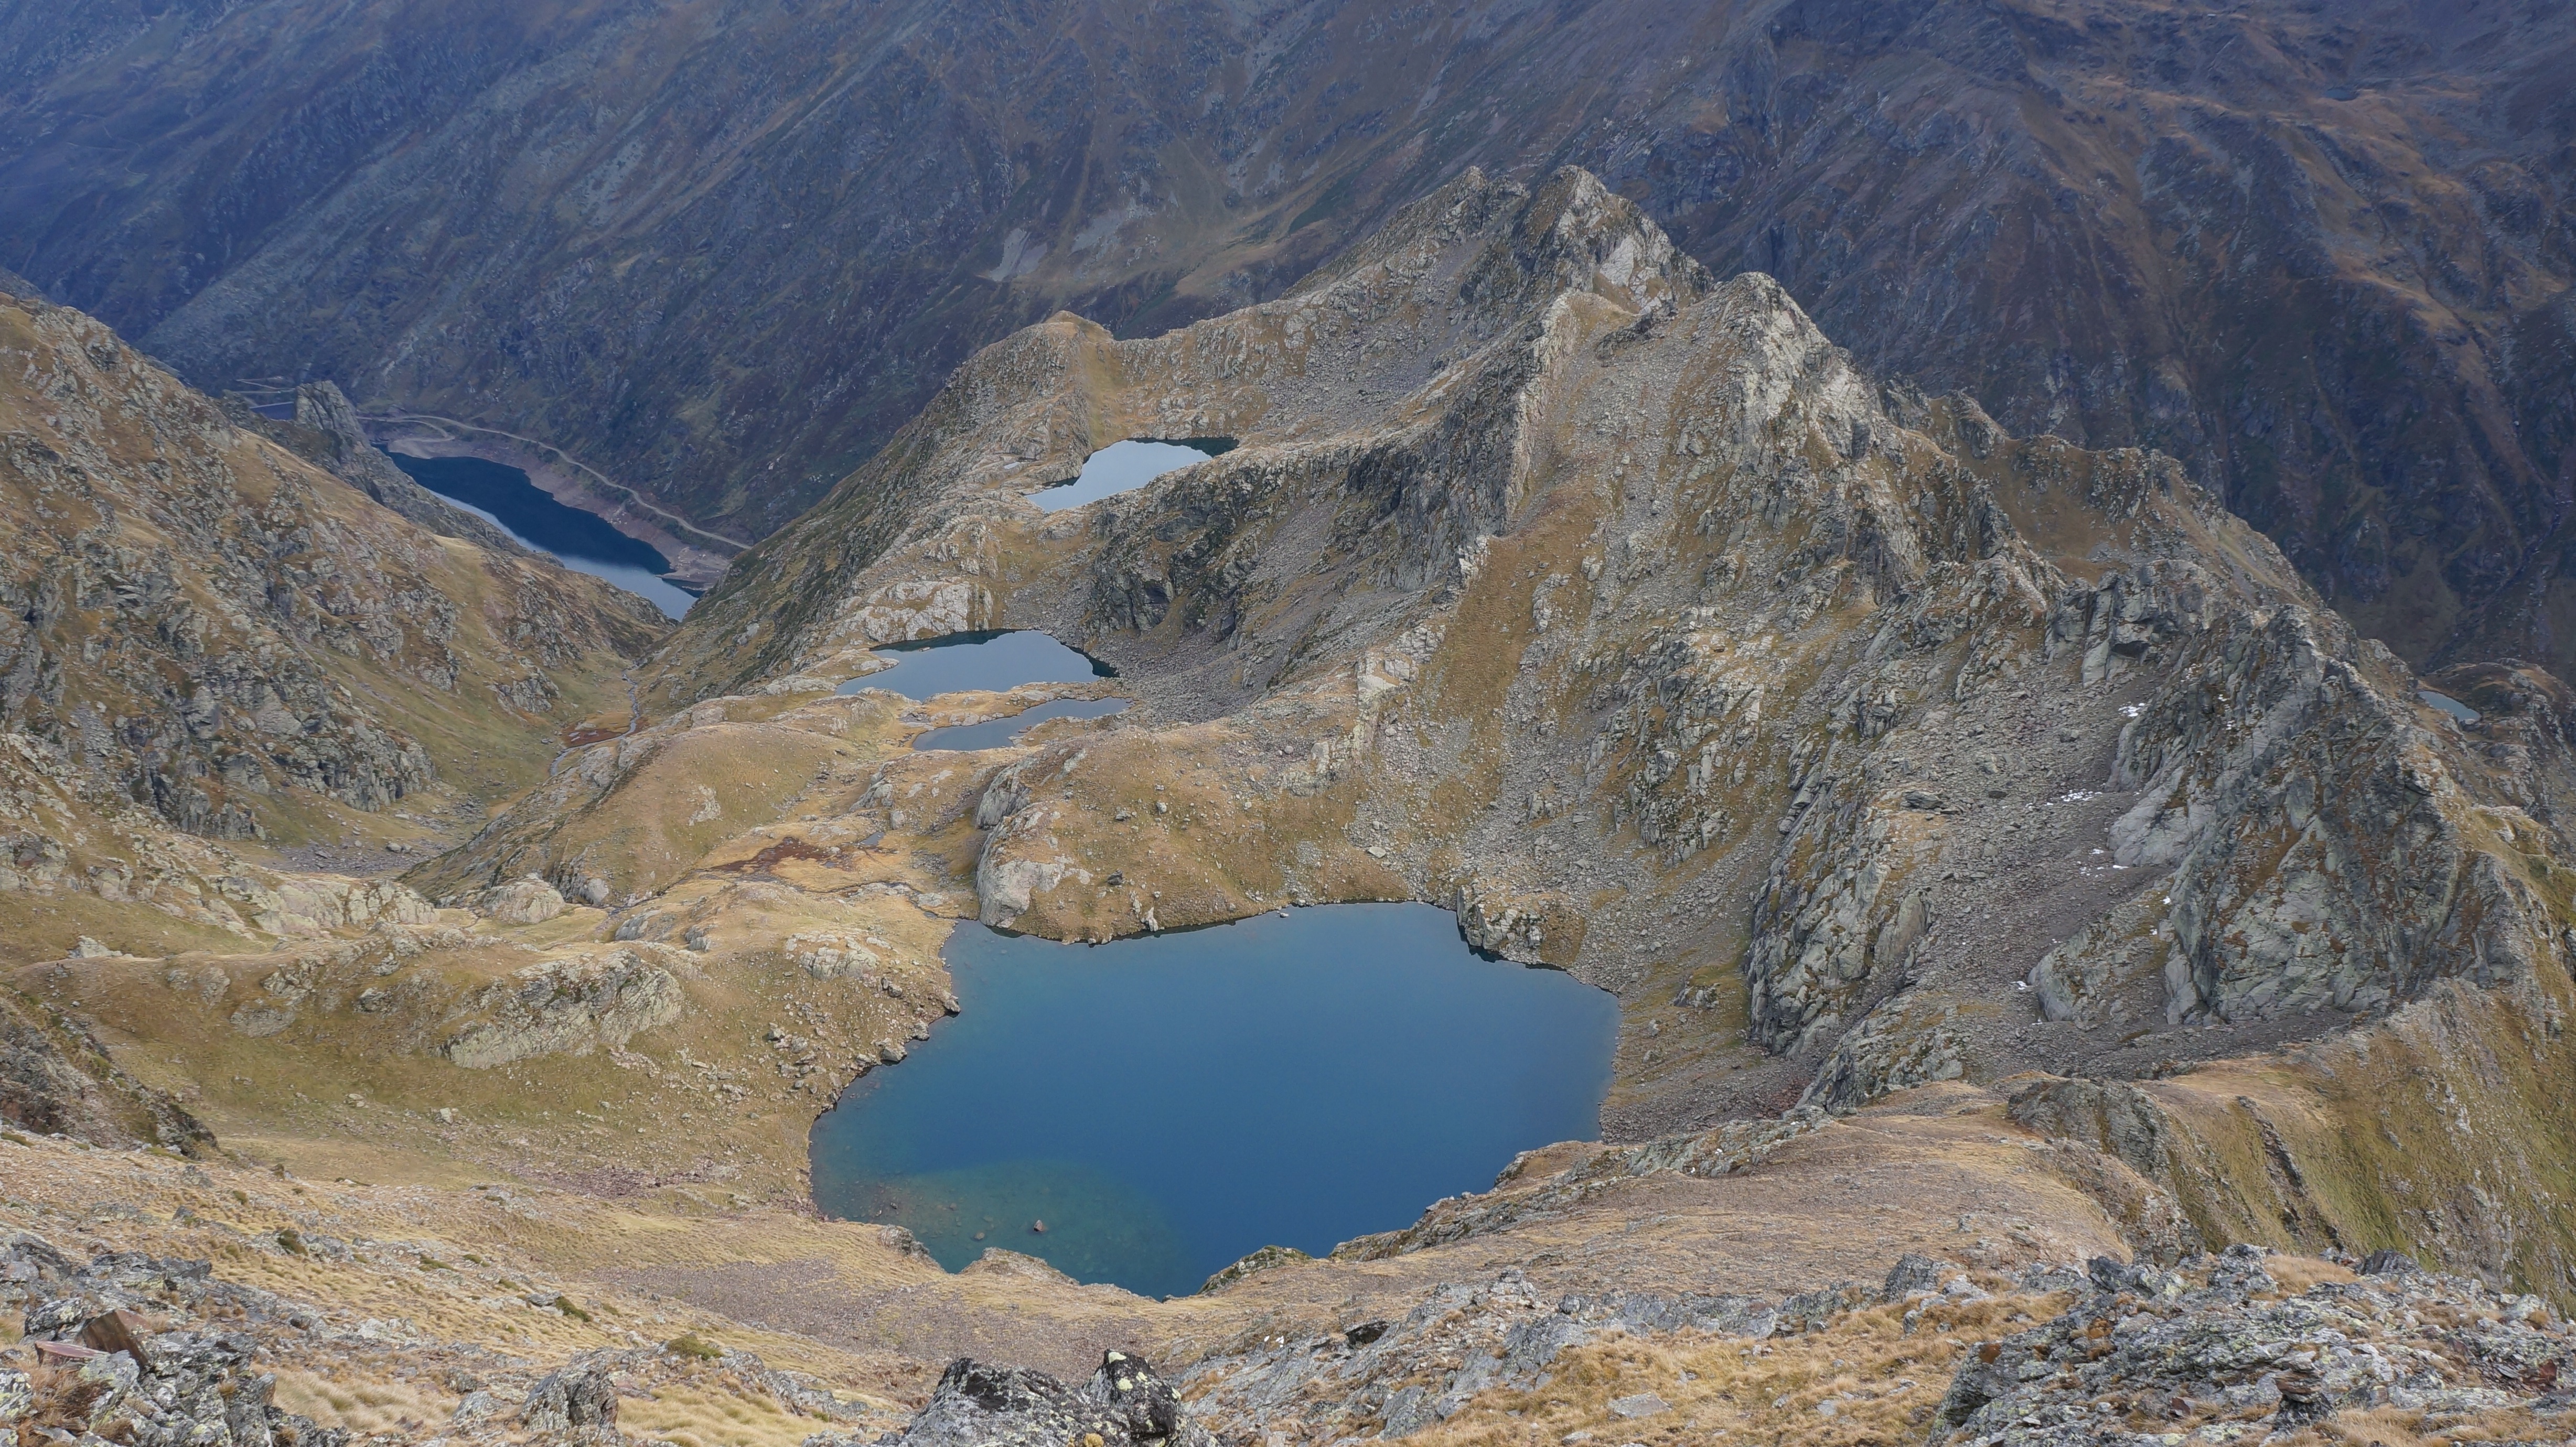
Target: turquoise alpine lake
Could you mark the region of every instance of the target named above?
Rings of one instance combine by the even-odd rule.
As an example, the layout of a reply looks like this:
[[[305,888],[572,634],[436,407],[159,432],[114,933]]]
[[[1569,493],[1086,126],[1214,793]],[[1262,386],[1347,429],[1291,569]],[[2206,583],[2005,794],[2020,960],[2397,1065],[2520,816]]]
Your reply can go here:
[[[1350,1237],[1407,1226],[1438,1198],[1485,1189],[1520,1150],[1597,1135],[1618,1018],[1613,997],[1560,972],[1480,957],[1462,941],[1453,914],[1421,904],[1354,904],[1275,912],[1230,924],[1082,947],[960,924],[945,952],[962,1009],[900,1063],[862,1076],[812,1128],[814,1198],[827,1216],[905,1226],[951,1271],[996,1247],[1038,1256],[1083,1282],[1110,1282],[1149,1296],[1185,1294],[1240,1257],[1272,1244],[1320,1255]]]
[[[567,506],[534,485],[524,470],[474,456],[418,458],[387,451],[389,459],[416,482],[454,506],[494,524],[523,546],[554,556],[568,568],[597,576],[643,597],[673,619],[683,617],[696,597],[666,580],[669,561],[653,546],[619,531],[600,516]]]
[[[1108,496],[1130,491],[1164,474],[1231,450],[1234,441],[1222,438],[1191,438],[1173,442],[1139,438],[1119,441],[1088,456],[1077,478],[1046,487],[1028,496],[1043,511],[1051,512],[1071,509]]]
[[[973,690],[1005,691],[1032,682],[1082,682],[1098,677],[1115,677],[1115,671],[1039,631],[1019,630],[961,633],[908,643],[876,645],[876,651],[898,655],[896,666],[844,682],[837,691],[845,695],[868,689],[888,690],[919,701],[946,693]]]

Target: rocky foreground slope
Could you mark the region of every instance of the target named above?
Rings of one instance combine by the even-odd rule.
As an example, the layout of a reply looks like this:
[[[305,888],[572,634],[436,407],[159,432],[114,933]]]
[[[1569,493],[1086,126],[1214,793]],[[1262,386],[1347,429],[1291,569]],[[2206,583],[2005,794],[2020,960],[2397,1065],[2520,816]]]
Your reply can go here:
[[[88,1106],[9,1140],[7,1206],[28,1231],[29,1328],[145,1365],[164,1331],[193,1332],[151,1432],[218,1378],[282,1415],[228,1429],[414,1436],[624,1432],[673,1441],[976,1440],[975,1433],[1459,1440],[2093,1441],[2309,1432],[2317,1442],[2557,1435],[2573,1242],[2557,1202],[2576,1146],[2551,1105],[2571,996],[2566,688],[2510,660],[2422,679],[2324,608],[2273,548],[2160,456],[2011,436],[1972,403],[1872,381],[1767,277],[1713,278],[1590,174],[1566,170],[1533,190],[1470,173],[1293,294],[1140,343],[1061,316],[980,353],[874,463],[737,567],[635,674],[636,706],[571,720],[552,766],[399,883],[267,874],[274,928],[22,949],[7,968],[35,1087]],[[1493,1184],[1318,1260],[1258,1251],[1191,1298],[1151,1302],[1000,1249],[952,1275],[898,1231],[813,1219],[802,1172],[812,1119],[857,1074],[899,1064],[954,1006],[939,949],[961,920],[1095,940],[1306,903],[1386,897],[1448,905],[1473,943],[1616,991],[1623,1023],[1605,1139],[1529,1152]],[[916,735],[1105,683],[911,700],[861,687],[891,640],[1037,626],[1118,665],[1127,714],[1048,723],[1006,749],[916,753]],[[1027,499],[1111,440],[1232,436],[1235,449],[1089,507],[1046,515]],[[120,1367],[83,1357],[26,1389],[95,1426]],[[104,1250],[168,1287],[112,1326]],[[445,692],[419,670],[349,689],[390,711]],[[86,759],[31,737],[20,753],[84,800]],[[344,525],[427,536],[363,507]]]
[[[1068,1376],[961,1357],[931,1381],[890,1361],[724,1320],[674,1296],[569,1282],[505,1229],[462,1241],[413,1190],[292,1184],[261,1173],[0,1139],[11,1165],[40,1171],[58,1207],[4,1201],[31,1226],[0,1238],[0,1302],[26,1333],[0,1360],[0,1421],[23,1442],[245,1443],[662,1441],[944,1447],[1403,1439],[1427,1443],[1762,1440],[1787,1443],[2104,1444],[2564,1440],[2576,1404],[2557,1382],[2571,1361],[2568,1324],[2545,1302],[2426,1272],[2398,1253],[2328,1262],[2241,1246],[2156,1267],[2103,1257],[1996,1271],[1909,1253],[1878,1280],[1789,1295],[1550,1291],[1513,1268],[1442,1286],[1409,1303],[1355,1302],[1321,1324],[1263,1321],[1180,1373],[1114,1347]],[[606,1243],[557,1217],[555,1242]]]

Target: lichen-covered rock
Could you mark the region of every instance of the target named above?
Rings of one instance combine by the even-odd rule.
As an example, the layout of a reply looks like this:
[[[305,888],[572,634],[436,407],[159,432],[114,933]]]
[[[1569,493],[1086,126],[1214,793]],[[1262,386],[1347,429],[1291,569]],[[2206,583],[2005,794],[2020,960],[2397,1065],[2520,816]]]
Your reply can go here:
[[[502,884],[484,892],[473,904],[476,913],[500,923],[516,925],[531,925],[551,920],[562,913],[567,903],[563,895],[543,879],[528,877]]]
[[[1252,1252],[1210,1276],[1200,1289],[1200,1295],[1222,1291],[1236,1282],[1266,1270],[1303,1263],[1313,1259],[1309,1254],[1292,1247],[1271,1245]]]
[[[678,1020],[685,998],[678,977],[638,949],[628,948],[529,966],[483,991],[469,1007],[481,1017],[451,1034],[441,1050],[450,1061],[468,1069],[485,1069],[541,1055],[584,1052],[603,1047],[623,1047],[635,1034]]]
[[[1517,1268],[1487,1278],[1443,1284],[1428,1291],[1398,1319],[1357,1319],[1327,1333],[1275,1336],[1266,1328],[1233,1350],[1215,1353],[1192,1365],[1183,1382],[1203,1419],[1224,1425],[1301,1429],[1307,1440],[1401,1439],[1447,1420],[1480,1396],[1538,1388],[1563,1352],[1606,1338],[1690,1333],[1757,1338],[1801,1331],[1849,1308],[1849,1294],[1837,1288],[1774,1302],[1747,1297],[1607,1291],[1594,1295],[1545,1294]]]
[[[544,1377],[530,1391],[518,1417],[523,1425],[532,1432],[562,1432],[578,1428],[598,1429],[613,1436],[618,1414],[618,1394],[609,1372],[596,1362],[579,1360]]]
[[[1042,1372],[956,1359],[941,1377],[931,1399],[896,1440],[904,1447],[1061,1447],[1098,1441],[1102,1447],[1213,1447],[1214,1439],[1188,1420],[1188,1412],[1168,1385],[1140,1357],[1110,1350],[1086,1386],[1077,1390]]]
[[[65,1423],[85,1440],[105,1439],[145,1447],[195,1447],[225,1442],[251,1447],[276,1441],[282,1431],[302,1447],[339,1447],[347,1433],[323,1428],[274,1406],[275,1375],[256,1366],[262,1342],[254,1329],[215,1329],[201,1320],[211,1308],[242,1328],[281,1324],[292,1312],[266,1292],[215,1282],[207,1262],[159,1259],[132,1253],[103,1253],[77,1270],[39,1241],[19,1236],[0,1257],[1,1280],[30,1265],[29,1278],[61,1293],[28,1306],[23,1323],[27,1339],[82,1344],[96,1352],[71,1371],[50,1373],[30,1385],[24,1418]],[[151,1319],[179,1317],[183,1324],[139,1336]]]
[[[2053,1321],[1968,1352],[1938,1410],[1933,1442],[1969,1447],[2142,1447],[2253,1423],[2261,1430],[2292,1431],[2348,1410],[2394,1409],[2442,1416],[2509,1410],[2531,1413],[2555,1441],[2576,1427],[2558,1377],[2576,1358],[2566,1324],[2536,1297],[2499,1294],[2470,1279],[2386,1272],[2297,1292],[2284,1290],[2262,1269],[2263,1248],[2238,1245],[2169,1273],[2098,1261],[2073,1306]]]

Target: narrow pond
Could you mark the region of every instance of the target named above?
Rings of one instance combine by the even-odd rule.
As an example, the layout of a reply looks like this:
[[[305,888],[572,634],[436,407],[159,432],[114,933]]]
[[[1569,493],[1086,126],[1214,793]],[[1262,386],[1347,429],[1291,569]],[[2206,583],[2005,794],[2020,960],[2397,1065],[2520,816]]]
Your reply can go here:
[[[1122,698],[1106,698],[1097,700],[1063,699],[1045,703],[1016,714],[971,724],[929,730],[918,736],[912,746],[919,751],[967,751],[1001,747],[1016,741],[1020,734],[1037,724],[1055,718],[1091,719],[1123,712],[1133,701]]]
[[[415,481],[452,504],[495,524],[524,546],[553,555],[568,568],[597,576],[646,598],[673,619],[685,615],[695,596],[664,579],[669,561],[651,545],[622,533],[599,516],[565,505],[535,486],[523,469],[474,457],[415,458],[387,451],[388,458]]]
[[[1048,486],[1028,496],[1042,511],[1053,512],[1078,507],[1098,499],[1135,489],[1163,474],[1229,451],[1235,444],[1231,438],[1190,438],[1173,442],[1148,439],[1125,439],[1091,454],[1076,478]]]
[[[1408,1226],[1434,1199],[1485,1188],[1519,1150],[1597,1135],[1617,1023],[1614,997],[1561,973],[1479,958],[1463,943],[1452,914],[1416,903],[1307,908],[1211,928],[1078,947],[961,924],[946,953],[963,1010],[902,1062],[856,1081],[811,1132],[814,1196],[826,1215],[906,1226],[952,1271],[994,1246],[1042,1257],[1073,1276],[1157,1296],[1189,1293],[1233,1260],[1273,1243],[1320,1255],[1349,1237]]]
[[[880,688],[920,701],[945,693],[973,690],[1003,691],[1031,682],[1078,682],[1116,676],[1114,670],[1036,630],[962,632],[928,640],[875,646],[877,651],[899,655],[896,666],[844,682],[837,691],[844,694]]]

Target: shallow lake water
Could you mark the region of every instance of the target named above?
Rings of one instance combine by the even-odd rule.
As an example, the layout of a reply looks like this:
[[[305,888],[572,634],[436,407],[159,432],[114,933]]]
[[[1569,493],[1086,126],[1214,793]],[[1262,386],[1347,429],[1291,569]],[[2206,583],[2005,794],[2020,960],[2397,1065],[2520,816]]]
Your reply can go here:
[[[952,1271],[995,1246],[1042,1257],[1075,1277],[1160,1296],[1195,1291],[1211,1273],[1268,1244],[1322,1254],[1349,1237],[1408,1226],[1434,1199],[1487,1188],[1518,1151],[1597,1134],[1617,1022],[1614,998],[1561,973],[1476,957],[1447,912],[1416,904],[1360,904],[1277,912],[1222,926],[1079,947],[961,924],[946,953],[963,1010],[899,1063],[856,1081],[811,1132],[814,1196],[826,1215],[906,1226]]]
[[[1028,495],[1042,511],[1062,511],[1140,487],[1154,478],[1232,449],[1231,439],[1190,439],[1179,442],[1129,438],[1090,454],[1076,479]]]
[[[684,615],[696,597],[661,577],[670,565],[655,547],[622,533],[599,516],[565,505],[535,486],[524,470],[475,457],[416,458],[390,452],[386,455],[413,480],[457,507],[493,523],[522,545],[552,555],[569,568],[597,576],[646,598],[673,619]]]
[[[2418,688],[2419,698],[2462,723],[2476,723],[2481,717],[2480,711],[2450,696],[2428,688]]]
[[[1054,718],[1099,718],[1122,712],[1133,702],[1122,697],[1093,700],[1065,699],[1052,701],[1012,715],[971,724],[929,730],[916,737],[913,747],[920,751],[969,751],[1006,746],[1032,726]]]
[[[973,690],[1004,691],[1031,682],[1077,682],[1115,675],[1114,670],[1036,630],[966,632],[912,643],[877,645],[876,651],[898,656],[896,666],[844,682],[837,691],[844,694],[882,688],[920,701],[945,693]]]

